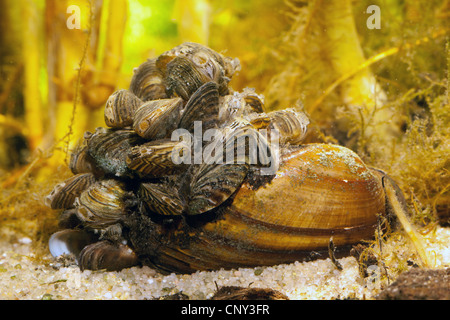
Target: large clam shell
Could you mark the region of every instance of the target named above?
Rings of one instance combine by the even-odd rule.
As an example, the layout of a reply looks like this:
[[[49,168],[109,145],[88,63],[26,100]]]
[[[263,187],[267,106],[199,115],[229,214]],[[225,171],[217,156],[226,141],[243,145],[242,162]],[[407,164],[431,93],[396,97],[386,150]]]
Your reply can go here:
[[[348,149],[333,145],[312,144],[294,149],[283,157],[280,168],[271,182],[260,186],[255,186],[245,182],[234,197],[233,202],[210,213],[209,219],[199,220],[204,222],[195,228],[181,225],[178,230],[169,232],[158,225],[137,219],[132,223],[147,224],[147,226],[140,225],[136,230],[149,230],[146,234],[130,234],[137,253],[147,257],[147,262],[164,271],[188,273],[198,270],[245,267],[261,265],[272,265],[304,259],[312,251],[326,251],[331,237],[338,248],[366,239],[372,238],[377,224],[377,215],[385,213],[385,195],[380,178],[367,168],[358,156]]]

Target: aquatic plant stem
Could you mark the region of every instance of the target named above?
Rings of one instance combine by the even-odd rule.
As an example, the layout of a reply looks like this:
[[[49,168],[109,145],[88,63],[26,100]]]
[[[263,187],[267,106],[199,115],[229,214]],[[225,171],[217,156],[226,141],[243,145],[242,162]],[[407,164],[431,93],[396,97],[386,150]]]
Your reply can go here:
[[[24,93],[23,93],[25,105],[25,122],[28,129],[28,140],[31,150],[34,150],[41,144],[43,135],[43,125],[42,98],[39,90],[40,58],[39,40],[42,36],[39,21],[41,13],[36,3],[32,1],[23,1],[21,9],[24,23],[23,34],[23,48],[24,74]]]
[[[402,46],[396,47],[391,48],[380,53],[368,59],[354,68],[354,69],[349,72],[342,75],[332,83],[314,103],[309,107],[308,112],[312,115],[319,105],[323,102],[325,98],[341,84],[362,70],[377,62],[381,60],[397,53],[405,49],[409,49],[413,47],[427,42],[431,39],[434,39],[447,33],[448,29],[442,29],[432,34],[429,38],[428,36],[421,39],[417,40],[413,43],[409,43]]]
[[[393,208],[394,212],[407,235],[411,241],[421,261],[423,267],[428,268],[435,266],[431,262],[426,252],[424,244],[420,236],[416,231],[411,223],[410,223],[405,211],[402,206],[396,194],[395,188],[392,185],[389,179],[384,179],[386,193]]]

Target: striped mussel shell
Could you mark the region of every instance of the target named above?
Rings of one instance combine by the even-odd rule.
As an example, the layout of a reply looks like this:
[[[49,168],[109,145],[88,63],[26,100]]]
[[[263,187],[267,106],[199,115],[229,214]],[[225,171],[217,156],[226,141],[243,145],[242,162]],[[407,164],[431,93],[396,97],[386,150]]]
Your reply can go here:
[[[271,153],[270,146],[267,139],[267,136],[258,131],[251,122],[244,118],[236,118],[225,127],[222,129],[225,142],[225,161],[229,163],[229,159],[233,159],[230,155],[234,155],[234,163],[246,163],[252,165],[267,165],[270,161]]]
[[[47,206],[53,209],[70,209],[75,207],[75,199],[80,196],[82,192],[89,188],[96,180],[93,174],[89,173],[82,173],[73,176],[70,178],[56,185],[50,194],[46,196],[44,201]]]
[[[184,155],[183,153],[191,150],[191,144],[183,141],[172,141],[168,139],[162,139],[148,142],[130,149],[126,159],[126,163],[129,168],[142,178],[150,179],[153,178],[158,178],[178,173],[181,171],[185,170],[186,164],[191,162],[191,154]],[[188,159],[183,161],[185,156],[189,157]],[[176,156],[180,161],[175,160]]]
[[[88,152],[95,162],[97,167],[104,171],[107,175],[113,175],[119,177],[129,177],[133,175],[126,163],[126,159],[129,152],[132,147],[143,143],[146,141],[134,132],[134,130],[128,129],[118,130],[99,127],[95,133],[90,135],[87,139]]]
[[[289,108],[287,109],[275,111],[267,113],[271,120],[271,129],[277,129],[280,139],[280,144],[292,144],[296,145],[301,143],[305,137],[307,132],[307,127],[310,121],[306,114],[303,112],[298,111],[293,108]]]
[[[154,59],[149,59],[143,63],[137,68],[135,70],[130,84],[129,91],[135,95],[143,101],[147,101],[167,98],[166,90],[166,86],[164,82],[164,73],[156,65],[156,58]]]
[[[190,184],[188,204],[188,215],[195,215],[207,212],[219,206],[231,197],[240,187],[247,175],[250,165],[261,165],[261,163],[268,164],[270,160],[270,150],[266,139],[257,132],[249,122],[243,119],[237,119],[228,126],[222,128],[219,136],[203,149],[204,158],[202,164],[192,166],[192,173],[190,179]],[[265,157],[261,158],[264,153],[258,151],[265,148]]]
[[[263,96],[256,94],[254,89],[250,88],[244,88],[243,92],[234,92],[231,94],[220,97],[219,110],[219,122],[222,124],[227,124],[235,119],[244,117],[245,119],[249,120],[256,129],[267,128],[270,123],[270,119],[264,111],[265,109]]]
[[[104,112],[104,116],[105,122],[108,127],[117,128],[123,128],[129,126],[133,124],[133,118],[136,111],[143,103],[137,96],[128,90],[124,89],[115,92],[109,97],[106,103]]]
[[[185,210],[185,203],[184,199],[180,196],[178,188],[165,182],[166,183],[142,183],[139,188],[138,193],[139,199],[143,202],[145,206],[148,211],[153,212],[160,215],[169,216],[175,216],[182,215]]]
[[[147,220],[136,219],[140,230],[152,230],[146,234],[131,233],[131,242],[140,244],[134,248],[138,255],[146,258],[150,265],[166,272],[191,273],[200,270],[212,270],[282,264],[307,259],[312,251],[317,252],[320,257],[328,257],[328,247],[331,236],[338,250],[336,255],[343,254],[354,244],[364,239],[371,239],[376,229],[379,215],[386,213],[385,196],[381,178],[365,165],[357,155],[348,149],[334,145],[313,144],[292,148],[284,154],[277,172],[269,182],[252,184],[248,179],[242,183],[230,200],[210,211],[207,220],[201,216],[189,216],[188,224],[177,224],[175,230],[168,231],[162,226]]]
[[[219,65],[223,71],[225,77],[231,79],[235,72],[240,71],[240,64],[238,58],[234,58],[227,57],[207,47],[197,43],[187,42],[167,51],[160,55],[157,59],[156,64],[160,70],[167,70],[167,64],[175,58],[179,56],[188,58],[188,59],[201,61],[210,59],[215,61]],[[207,57],[208,59],[203,58]]]
[[[218,120],[221,126],[226,125],[235,118],[244,116],[245,102],[242,97],[242,95],[238,92],[234,92],[231,94],[219,97],[219,109]]]
[[[75,147],[71,154],[69,162],[69,168],[73,174],[86,173],[92,173],[98,177],[102,175],[102,171],[96,166],[95,161],[88,152],[88,148],[85,139],[83,142]]]
[[[187,102],[180,120],[178,127],[186,129],[191,133],[194,131],[195,121],[201,122],[203,132],[204,131],[216,127],[219,113],[219,94],[217,84],[213,82],[207,82],[199,87],[192,95]]]
[[[249,169],[249,165],[244,163],[245,164],[209,164],[203,165],[194,173],[190,186],[187,211],[187,215],[197,215],[202,214],[218,207],[231,197],[238,189],[243,182]]]
[[[244,118],[250,122],[254,128],[258,130],[263,129],[269,129],[271,123],[272,123],[271,119],[269,115],[265,113],[260,113],[252,112],[254,113],[247,114]]]
[[[92,228],[101,229],[115,224],[121,221],[126,214],[126,201],[127,197],[132,197],[131,193],[126,190],[124,183],[114,179],[107,179],[98,181],[90,186],[88,189],[82,192],[75,202],[77,216],[82,221],[84,225]]]
[[[242,95],[245,102],[247,108],[250,112],[254,112],[261,113],[265,112],[264,97],[261,95],[256,93],[255,89],[253,88],[244,88],[242,93],[240,94]]]
[[[223,71],[219,67],[213,60],[209,60],[201,64],[184,57],[178,56],[168,63],[166,76],[167,90],[170,97],[178,96],[187,101],[195,91],[204,84],[208,82],[215,82],[218,86],[220,95],[228,94],[227,84],[229,83],[223,75]]]
[[[138,257],[128,245],[121,243],[116,243],[106,240],[102,240],[85,246],[79,254],[79,264],[81,270],[99,270],[103,269],[109,271],[117,271],[134,266],[138,263]]]
[[[138,135],[148,140],[167,138],[171,136],[172,132],[177,128],[181,117],[184,105],[184,100],[178,97],[176,98],[155,100],[146,102],[139,107],[134,114],[133,129]]]

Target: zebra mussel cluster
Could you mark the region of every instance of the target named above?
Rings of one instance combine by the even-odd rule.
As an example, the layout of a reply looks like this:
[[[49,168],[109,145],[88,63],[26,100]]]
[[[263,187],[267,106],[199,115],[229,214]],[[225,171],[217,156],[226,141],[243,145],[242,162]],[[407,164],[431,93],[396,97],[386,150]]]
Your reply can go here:
[[[198,216],[216,210],[225,204],[248,178],[257,180],[264,175],[263,170],[273,165],[283,146],[298,145],[305,136],[308,120],[305,114],[292,108],[265,113],[264,98],[248,87],[241,92],[234,91],[229,85],[231,78],[240,68],[239,61],[225,56],[199,44],[185,42],[153,59],[149,59],[135,69],[129,88],[116,91],[107,99],[104,116],[106,127],[97,128],[94,133],[86,132],[83,141],[72,153],[69,166],[74,176],[56,186],[44,201],[50,208],[61,210],[60,225],[65,229],[54,234],[50,240],[50,251],[56,256],[62,253],[74,253],[81,268],[115,270],[136,264],[139,259],[135,246],[129,242],[127,220],[131,213],[150,217],[162,225],[168,225],[180,217]],[[272,148],[271,142],[276,140],[277,148]],[[200,126],[200,136],[195,132]],[[205,139],[208,129],[211,134]],[[174,132],[178,138],[174,140]]]

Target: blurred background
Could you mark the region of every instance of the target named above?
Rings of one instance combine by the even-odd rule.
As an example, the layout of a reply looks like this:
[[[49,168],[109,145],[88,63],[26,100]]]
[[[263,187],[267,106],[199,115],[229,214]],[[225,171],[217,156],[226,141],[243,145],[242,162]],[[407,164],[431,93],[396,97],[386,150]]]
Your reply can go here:
[[[263,1],[209,0],[1,0],[0,5],[0,149],[0,216],[4,224],[16,229],[25,229],[16,223],[20,217],[42,221],[55,219],[42,204],[42,196],[53,188],[55,182],[71,175],[67,168],[70,153],[84,133],[104,125],[103,110],[107,98],[116,90],[128,87],[134,69],[148,58],[152,58],[186,41],[198,42],[226,55],[240,59],[241,70],[230,82],[232,89],[239,91],[246,87],[255,88],[257,93],[264,95],[267,111],[294,107],[305,111],[312,118],[307,142],[337,143],[349,147],[360,155],[367,164],[385,170],[398,181],[407,198],[414,220],[422,226],[448,222],[450,201],[449,63],[449,32],[450,0],[415,1],[409,0],[327,0],[267,0]],[[44,232],[45,227],[39,226],[25,232]],[[376,5],[376,9],[368,10],[369,5]]]

